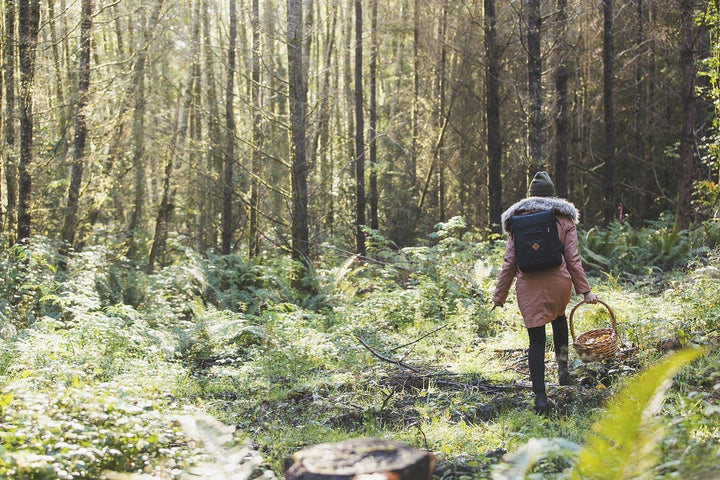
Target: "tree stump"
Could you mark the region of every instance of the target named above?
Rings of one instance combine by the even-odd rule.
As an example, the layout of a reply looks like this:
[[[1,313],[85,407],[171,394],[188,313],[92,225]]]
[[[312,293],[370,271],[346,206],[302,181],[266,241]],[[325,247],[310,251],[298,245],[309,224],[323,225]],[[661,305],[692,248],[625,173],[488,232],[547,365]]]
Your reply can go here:
[[[393,440],[372,438],[356,438],[337,443],[328,443],[312,446],[299,451],[286,459],[284,467],[286,480],[431,480],[436,461],[435,456],[431,453],[414,449]]]

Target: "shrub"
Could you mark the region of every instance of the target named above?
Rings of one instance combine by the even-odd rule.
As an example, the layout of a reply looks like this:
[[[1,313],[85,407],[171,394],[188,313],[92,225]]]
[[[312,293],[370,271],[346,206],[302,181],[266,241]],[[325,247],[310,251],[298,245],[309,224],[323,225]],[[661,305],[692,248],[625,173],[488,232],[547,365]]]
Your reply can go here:
[[[207,302],[212,304],[221,309],[225,309],[235,312],[257,313],[271,304],[291,299],[290,289],[287,280],[290,276],[290,264],[280,259],[273,260],[262,265],[251,260],[246,260],[237,254],[229,255],[219,255],[209,254],[207,262],[204,267],[208,283],[203,295]]]
[[[115,384],[90,385],[76,379],[56,382],[52,392],[39,392],[26,383],[15,383],[0,399],[0,403],[3,419],[0,423],[0,440],[4,447],[0,452],[0,477],[32,480],[49,479],[87,479],[103,478],[103,471],[138,472],[163,472],[166,478],[178,478],[182,470],[192,464],[192,454],[187,456],[186,438],[178,423],[168,418],[162,406],[151,402],[138,402],[131,392]]]
[[[53,303],[48,301],[48,296],[54,293],[56,288],[55,280],[57,256],[53,245],[49,240],[34,236],[27,245],[17,244],[11,247],[0,250],[0,318],[5,325],[5,334],[12,334],[15,330],[27,327],[46,314],[53,312]]]
[[[669,219],[662,219],[655,222],[648,222],[645,227],[635,228],[624,222],[615,221],[605,228],[594,227],[586,231],[578,231],[581,256],[584,264],[590,270],[599,270],[620,278],[633,279],[637,276],[668,271],[675,267],[685,265],[692,259],[692,245],[688,231],[674,231]]]

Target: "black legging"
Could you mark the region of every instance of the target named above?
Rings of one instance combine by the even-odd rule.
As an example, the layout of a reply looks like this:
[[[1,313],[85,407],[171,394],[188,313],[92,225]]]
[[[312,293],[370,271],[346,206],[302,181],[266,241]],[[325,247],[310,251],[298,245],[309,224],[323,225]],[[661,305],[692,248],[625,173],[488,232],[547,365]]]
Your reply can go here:
[[[545,364],[544,360],[545,350],[546,332],[545,325],[528,329],[529,340],[528,361],[533,391],[535,393],[545,393]],[[552,323],[554,349],[556,356],[561,355],[564,346],[566,352],[568,347],[568,325],[566,315],[560,315]]]

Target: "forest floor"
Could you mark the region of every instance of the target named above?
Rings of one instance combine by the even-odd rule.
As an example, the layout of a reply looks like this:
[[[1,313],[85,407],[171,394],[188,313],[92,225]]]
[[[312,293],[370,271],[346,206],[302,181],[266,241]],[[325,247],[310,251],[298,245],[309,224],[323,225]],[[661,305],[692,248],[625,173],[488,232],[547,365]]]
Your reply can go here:
[[[513,298],[503,310],[491,311],[487,300],[500,260],[497,247],[447,243],[408,252],[414,270],[342,260],[317,270],[319,289],[310,297],[295,297],[285,282],[289,263],[262,265],[232,257],[202,258],[191,252],[158,274],[146,277],[105,249],[89,250],[73,259],[64,277],[54,268],[46,243],[5,255],[0,289],[14,302],[4,305],[0,349],[0,479],[99,479],[280,478],[284,459],[305,446],[357,437],[390,438],[434,453],[438,459],[434,479],[522,478],[567,478],[594,426],[603,421],[615,396],[642,372],[681,348],[705,346],[705,355],[680,371],[651,423],[662,430],[640,478],[711,478],[720,474],[720,425],[719,254],[691,267],[622,283],[609,276],[592,277],[593,289],[615,312],[621,353],[613,362],[584,363],[571,350],[571,369],[577,385],[558,387],[550,331],[546,356],[548,393],[555,407],[547,417],[534,413],[527,369],[526,334]],[[601,307],[585,305],[574,318],[577,331],[608,326],[608,311]],[[514,477],[497,468],[518,463],[518,454],[538,442],[546,447]]]

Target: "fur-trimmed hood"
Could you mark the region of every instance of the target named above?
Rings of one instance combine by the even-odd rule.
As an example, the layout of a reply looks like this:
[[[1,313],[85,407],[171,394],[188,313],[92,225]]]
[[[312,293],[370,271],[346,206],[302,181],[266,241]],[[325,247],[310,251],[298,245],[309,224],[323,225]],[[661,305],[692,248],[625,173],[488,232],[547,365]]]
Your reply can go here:
[[[510,233],[511,227],[511,219],[514,215],[525,212],[551,209],[555,211],[556,215],[562,215],[567,217],[577,224],[579,221],[579,212],[575,206],[570,202],[564,199],[556,197],[528,197],[517,202],[511,206],[502,214],[501,218],[503,229],[505,233]]]

